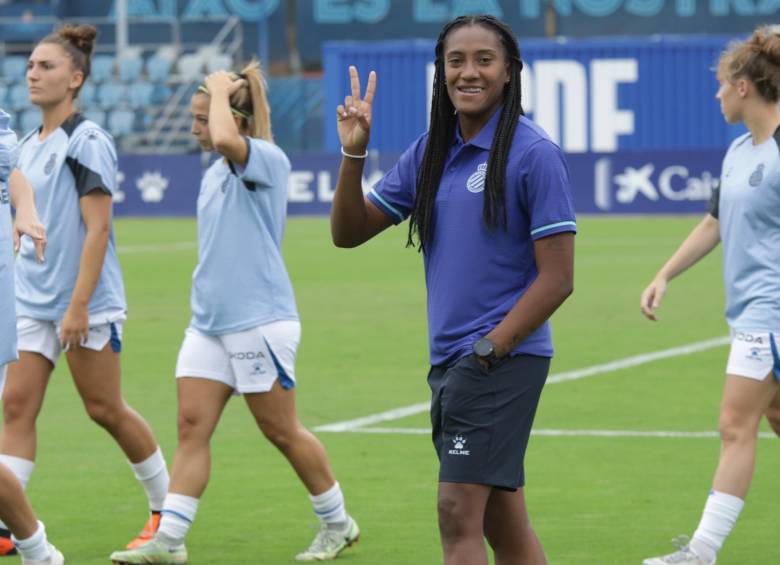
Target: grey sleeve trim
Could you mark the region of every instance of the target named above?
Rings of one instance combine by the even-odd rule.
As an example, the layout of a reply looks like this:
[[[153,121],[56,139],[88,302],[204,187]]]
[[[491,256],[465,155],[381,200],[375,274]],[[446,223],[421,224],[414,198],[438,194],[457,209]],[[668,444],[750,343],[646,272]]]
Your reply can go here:
[[[712,190],[712,194],[708,206],[708,210],[710,215],[717,219],[719,218],[719,197],[720,189],[721,188],[717,187]]]
[[[79,197],[83,197],[93,191],[98,190],[106,194],[111,195],[111,191],[106,185],[100,175],[80,163],[77,159],[70,157],[66,157],[66,162],[74,178],[76,187]]]
[[[778,147],[778,151],[780,151],[780,125],[775,131],[773,135],[773,137]]]

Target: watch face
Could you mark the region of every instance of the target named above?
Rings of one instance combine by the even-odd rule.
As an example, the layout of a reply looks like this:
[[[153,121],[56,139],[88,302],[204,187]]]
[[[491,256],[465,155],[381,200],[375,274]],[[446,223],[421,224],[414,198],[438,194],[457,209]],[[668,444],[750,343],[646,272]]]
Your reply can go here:
[[[476,342],[474,346],[474,351],[478,357],[487,357],[491,355],[494,351],[494,347],[493,343],[489,340],[485,338],[482,338]]]

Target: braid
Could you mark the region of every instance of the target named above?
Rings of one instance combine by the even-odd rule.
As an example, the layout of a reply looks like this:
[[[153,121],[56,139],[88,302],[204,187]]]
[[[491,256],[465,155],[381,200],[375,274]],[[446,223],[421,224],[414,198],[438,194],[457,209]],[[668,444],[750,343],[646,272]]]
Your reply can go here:
[[[463,18],[458,18],[445,25],[440,34],[435,49],[436,57],[428,138],[422,162],[416,181],[416,189],[414,205],[410,217],[407,246],[415,246],[414,238],[416,234],[419,244],[418,250],[428,251],[432,238],[434,205],[450,141],[454,133],[456,125],[455,110],[446,89],[443,52],[445,38],[452,29],[463,24],[458,21]]]
[[[504,49],[509,67],[510,80],[504,91],[504,106],[494,137],[489,156],[484,195],[483,216],[486,226],[490,229],[500,226],[505,229],[507,225],[505,199],[506,164],[518,119],[522,114],[520,77],[522,63],[516,37],[506,24],[490,15],[460,16],[445,24],[437,40],[435,69],[428,139],[420,169],[417,177],[414,205],[410,217],[407,246],[417,247],[424,253],[429,251],[433,240],[435,202],[446,158],[455,130],[457,119],[454,107],[447,92],[444,65],[444,45],[447,35],[453,30],[464,26],[479,25],[496,32]]]

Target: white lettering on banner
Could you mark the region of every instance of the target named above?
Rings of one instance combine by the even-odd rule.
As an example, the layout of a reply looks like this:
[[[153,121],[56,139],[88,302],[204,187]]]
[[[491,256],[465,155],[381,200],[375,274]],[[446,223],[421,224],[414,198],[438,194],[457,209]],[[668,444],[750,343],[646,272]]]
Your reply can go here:
[[[123,171],[118,170],[116,176],[116,188],[112,195],[112,201],[116,203],[121,203],[125,201],[126,195],[122,189],[122,185],[125,179],[125,175]]]
[[[594,202],[600,210],[608,211],[613,209],[613,201],[619,204],[629,205],[635,202],[640,195],[650,201],[670,200],[675,201],[705,201],[709,199],[713,191],[719,184],[719,179],[709,171],[702,171],[700,176],[692,176],[688,168],[681,165],[672,165],[659,170],[654,184],[653,177],[656,168],[654,164],[648,163],[640,167],[627,166],[618,174],[612,175],[612,161],[608,156],[597,160],[594,167]]]
[[[638,64],[636,59],[621,59],[594,59],[587,65],[575,60],[538,60],[524,67],[521,78],[523,108],[566,153],[600,152],[617,152],[620,135],[633,135],[635,128],[634,110],[618,107],[618,85],[638,82]],[[429,63],[426,70],[428,100],[430,105],[435,68],[433,63]]]
[[[312,185],[315,179],[315,171],[295,170],[290,173],[288,181],[288,203],[306,203],[317,202],[328,203],[332,202],[335,194],[335,186],[331,172],[326,170],[316,171],[316,189]],[[363,176],[362,188],[365,195],[384,175],[384,171],[377,169],[367,176]]]
[[[331,187],[331,173],[328,171],[320,171],[317,176],[318,180],[317,193],[317,199],[321,202],[332,202],[335,194],[335,187]]]
[[[315,198],[313,191],[309,187],[314,178],[313,172],[309,171],[291,171],[288,182],[288,201],[291,203],[300,203],[313,202]]]
[[[534,119],[565,151],[576,152],[585,152],[587,148],[587,98],[586,89],[587,81],[584,67],[576,61],[568,60],[547,60],[534,63],[534,99],[539,103],[534,113]]]
[[[617,90],[620,83],[638,82],[637,60],[632,59],[600,60],[596,59],[591,62],[591,122],[593,126],[591,130],[591,150],[598,152],[612,152],[617,150],[619,135],[625,135],[634,133],[634,116],[633,111],[619,109],[617,103]]]

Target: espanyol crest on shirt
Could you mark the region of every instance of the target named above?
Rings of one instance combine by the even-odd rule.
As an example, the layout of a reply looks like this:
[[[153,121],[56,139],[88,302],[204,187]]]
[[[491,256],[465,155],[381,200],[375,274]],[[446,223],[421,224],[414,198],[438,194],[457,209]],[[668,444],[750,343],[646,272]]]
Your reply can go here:
[[[484,186],[487,168],[487,163],[478,164],[477,170],[468,178],[466,185],[467,190],[472,193],[478,193],[484,190]]]
[[[762,163],[757,166],[754,172],[750,175],[749,179],[749,183],[751,187],[756,187],[760,184],[763,179],[764,164]]]

